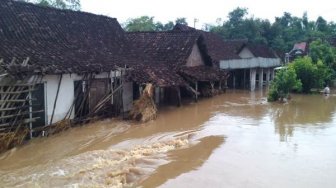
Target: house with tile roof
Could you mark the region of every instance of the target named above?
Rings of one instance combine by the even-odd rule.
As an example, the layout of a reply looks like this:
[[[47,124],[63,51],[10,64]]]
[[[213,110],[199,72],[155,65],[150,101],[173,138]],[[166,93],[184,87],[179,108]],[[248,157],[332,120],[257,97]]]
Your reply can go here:
[[[0,131],[9,131],[18,127],[30,130],[30,137],[34,134],[33,129],[39,127],[56,123],[65,119],[86,120],[88,117],[119,113],[130,108],[133,102],[132,91],[132,83],[123,78],[127,73],[129,67],[138,63],[136,54],[130,46],[123,30],[116,19],[77,11],[63,10],[38,6],[32,4],[8,0],[3,0],[0,5],[0,72],[1,114]]]
[[[205,43],[207,47],[209,56],[213,59],[213,64],[218,66],[221,69],[227,70],[230,74],[230,76],[227,81],[227,85],[232,88],[249,88],[254,91],[256,83],[257,81],[260,87],[269,83],[274,76],[273,71],[275,67],[280,66],[280,59],[276,53],[266,45],[255,45],[251,44],[246,40],[225,40],[217,34],[199,30],[181,24],[177,24],[173,30],[176,31],[192,32],[200,33],[205,39]]]
[[[230,70],[231,76],[228,81],[228,85],[234,88],[238,87],[243,88],[250,88],[251,91],[255,90],[257,82],[260,89],[264,85],[268,85],[274,77],[274,68],[275,68],[281,65],[281,61],[278,55],[270,48],[267,45],[244,43],[237,52],[240,58],[236,59],[221,60],[220,64],[220,68]]]
[[[0,89],[1,104],[0,132],[13,130],[18,128],[30,131],[30,137],[39,133],[39,128],[68,120],[75,122],[84,122],[93,117],[115,115],[130,110],[133,100],[139,96],[144,85],[151,82],[155,87],[155,99],[159,104],[161,99],[166,99],[180,103],[181,96],[193,96],[196,100],[204,88],[209,88],[213,91],[215,85],[221,88],[228,76],[227,71],[218,69],[218,60],[214,60],[208,53],[204,37],[198,33],[192,32],[152,32],[126,33],[116,19],[108,17],[78,11],[62,10],[9,0],[3,0],[0,6]]]
[[[157,86],[157,91],[161,91],[157,96],[157,102],[166,96],[174,90],[176,91],[176,96],[179,96],[182,90],[181,96],[188,95],[188,91],[194,95],[195,99],[197,99],[199,95],[203,95],[202,90],[206,87],[213,89],[215,84],[219,85],[224,84],[228,75],[226,71],[218,69],[213,66],[213,62],[207,51],[207,46],[205,45],[203,36],[195,32],[180,32],[166,31],[164,32],[135,32],[127,33],[127,35],[134,47],[134,49],[137,49],[141,55],[142,63],[141,67],[132,73],[132,77],[136,83],[141,84],[150,82]]]

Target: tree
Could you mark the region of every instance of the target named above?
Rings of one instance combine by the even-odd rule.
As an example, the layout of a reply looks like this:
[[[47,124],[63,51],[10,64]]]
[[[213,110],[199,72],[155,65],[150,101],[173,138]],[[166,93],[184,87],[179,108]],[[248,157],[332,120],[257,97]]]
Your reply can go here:
[[[316,21],[316,30],[321,32],[325,32],[325,34],[328,30],[328,26],[327,22],[323,17],[319,16]]]
[[[187,20],[186,22],[186,18],[182,17],[184,18],[178,18],[175,20],[175,24],[179,24],[188,25]]]
[[[141,17],[132,19],[130,19],[126,22],[126,26],[124,28],[125,30],[130,32],[139,31],[155,31],[157,27],[162,28],[164,27],[159,25],[158,26],[155,22],[154,24],[154,17],[142,16]]]
[[[285,11],[281,17],[276,17],[274,22],[272,24],[267,20],[251,17],[247,17],[248,13],[248,9],[239,7],[228,13],[228,20],[224,22],[218,19],[217,24],[210,26],[210,31],[219,34],[225,39],[247,39],[253,43],[262,43],[270,45],[274,49],[286,52],[290,51],[295,43],[303,41],[309,41],[312,39],[320,38],[325,39],[336,35],[336,24],[333,22],[328,22],[320,16],[316,21],[310,21],[308,18],[308,14],[305,12],[302,17],[296,17]]]
[[[323,86],[329,85],[332,79],[334,78],[335,72],[333,69],[331,69],[327,66],[321,61],[318,61],[316,64],[317,70],[316,72],[318,80],[317,78],[316,82],[317,86],[319,88],[325,87]]]
[[[17,0],[19,1],[30,2],[38,4],[42,6],[47,6],[62,9],[80,10],[81,8],[80,0],[35,0],[37,1],[31,0]]]
[[[273,81],[272,81],[268,95],[268,101],[272,102],[273,101],[280,100],[278,99],[283,100],[288,98],[290,92],[294,90],[300,91],[302,87],[302,83],[301,82],[297,77],[295,70],[291,67],[286,67],[277,72],[277,73]]]
[[[144,16],[143,16],[136,18],[132,18],[128,19],[126,23],[123,24],[125,30],[130,32],[139,31],[166,31],[171,30],[173,29],[175,25],[173,21],[169,21],[165,24],[164,24],[160,22],[156,22],[154,21],[154,17]],[[189,24],[186,22],[186,18],[177,18],[175,22],[177,25],[177,23],[187,25]]]
[[[331,47],[329,43],[325,42],[321,42],[323,41],[319,39],[310,43],[310,55],[312,59],[313,63],[317,63],[320,60],[329,67],[335,70],[336,70],[336,62],[335,64],[336,59],[333,47]]]
[[[164,31],[171,30],[173,29],[175,25],[173,21],[169,21],[168,23],[164,24],[163,29]]]
[[[316,82],[318,78],[317,75],[317,68],[312,62],[311,58],[307,57],[302,57],[304,58],[298,58],[294,60],[292,64],[290,64],[290,68],[291,66],[295,71],[297,75],[298,79],[300,79],[302,83],[302,91],[306,93],[309,93],[312,88],[318,84]]]
[[[248,9],[247,8],[243,8],[237,7],[237,8],[230,12],[229,11],[228,19],[229,17],[229,22],[234,26],[238,26],[243,20],[248,13]]]

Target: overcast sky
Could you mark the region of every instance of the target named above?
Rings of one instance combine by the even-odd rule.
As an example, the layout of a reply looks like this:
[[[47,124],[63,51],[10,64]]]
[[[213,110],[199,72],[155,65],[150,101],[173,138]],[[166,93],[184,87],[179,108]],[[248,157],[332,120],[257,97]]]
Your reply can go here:
[[[117,18],[120,23],[126,22],[128,18],[135,18],[145,15],[150,16],[154,16],[156,21],[160,21],[164,23],[170,20],[174,21],[177,17],[186,17],[189,25],[193,25],[194,18],[198,18],[199,22],[195,24],[197,28],[201,28],[204,23],[208,23],[215,24],[218,17],[226,21],[228,13],[237,7],[243,7],[248,8],[249,16],[253,16],[259,18],[268,19],[273,22],[275,16],[282,16],[285,11],[290,12],[292,15],[301,17],[306,10],[308,13],[308,18],[315,21],[318,16],[322,16],[328,21],[332,21],[336,22],[336,1],[328,0],[279,0],[275,1],[267,0],[205,0],[201,1],[183,0],[81,0],[82,11],[105,15],[112,17]]]

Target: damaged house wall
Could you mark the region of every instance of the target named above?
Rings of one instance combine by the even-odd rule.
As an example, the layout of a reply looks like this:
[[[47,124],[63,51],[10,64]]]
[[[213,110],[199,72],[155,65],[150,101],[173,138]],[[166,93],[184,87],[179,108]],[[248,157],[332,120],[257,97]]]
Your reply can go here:
[[[57,100],[53,118],[51,123],[51,118],[58,88],[59,81],[60,79],[60,75],[46,75],[43,80],[45,84],[46,92],[45,91],[46,97],[46,108],[47,120],[47,124],[51,124],[63,120],[71,107],[73,103],[74,99],[74,86],[75,76],[73,75],[68,74],[64,74],[61,81]],[[74,110],[69,117],[72,119],[74,118]]]
[[[188,57],[186,65],[187,67],[204,66],[205,64],[203,59],[199,48],[197,44],[194,44],[191,52],[189,57]]]
[[[131,104],[129,98],[123,99],[123,91],[127,92],[129,87],[123,90],[124,76],[130,65],[137,65],[137,54],[132,53],[124,32],[116,19],[104,16],[76,11],[63,10],[46,7],[37,6],[33,4],[9,0],[4,0],[0,5],[0,76],[12,78],[13,82],[2,86],[1,104],[0,141],[0,150],[10,148],[21,143],[27,138],[40,135],[46,132],[52,134],[58,132],[58,124],[62,131],[72,123],[84,123],[96,118],[116,116],[123,112],[123,104]]]

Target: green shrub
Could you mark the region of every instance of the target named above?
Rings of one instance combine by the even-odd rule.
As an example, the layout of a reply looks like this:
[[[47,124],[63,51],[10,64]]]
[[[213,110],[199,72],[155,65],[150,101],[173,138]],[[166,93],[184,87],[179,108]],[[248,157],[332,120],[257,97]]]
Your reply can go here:
[[[280,99],[281,100],[288,98],[289,93],[294,90],[299,91],[301,91],[302,87],[302,83],[301,82],[297,77],[296,73],[293,67],[289,66],[282,69],[278,72],[277,72],[275,77],[271,84],[271,86],[268,95],[268,101],[272,102]]]

